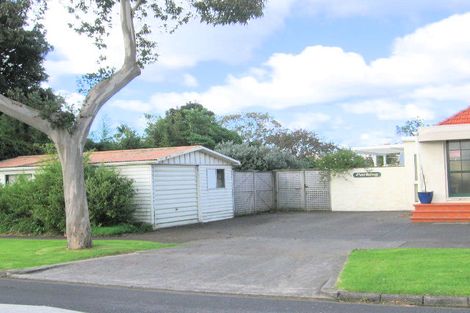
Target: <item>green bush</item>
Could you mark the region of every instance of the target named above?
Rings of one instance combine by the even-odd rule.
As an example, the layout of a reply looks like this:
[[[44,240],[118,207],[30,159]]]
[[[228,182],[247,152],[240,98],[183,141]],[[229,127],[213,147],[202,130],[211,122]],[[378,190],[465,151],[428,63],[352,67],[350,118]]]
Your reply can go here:
[[[100,226],[108,226],[132,222],[132,216],[135,209],[132,204],[134,193],[132,180],[126,178],[119,175],[114,169],[102,166],[100,167],[92,167],[87,171],[86,184],[87,193],[90,210],[90,219],[92,224]]]
[[[15,183],[0,187],[0,232],[29,233],[63,233],[65,229],[65,217],[62,174],[60,163],[56,161],[50,161],[38,170],[33,181],[21,176]],[[131,179],[120,176],[113,168],[92,166],[85,164],[85,176],[91,224],[95,226],[108,226],[134,222],[132,217],[134,210],[132,203],[134,192]]]
[[[341,175],[347,172],[352,169],[359,168],[366,168],[372,166],[369,160],[368,160],[351,150],[342,149],[335,152],[326,155],[318,160],[314,160],[313,164],[315,168],[329,173],[334,176]]]
[[[266,171],[280,169],[299,169],[308,167],[308,162],[305,162],[296,158],[296,156],[286,151],[282,151],[275,147],[270,147],[262,145],[251,145],[246,143],[238,144],[231,142],[226,142],[216,146],[215,150],[218,152],[240,161],[241,165],[238,169],[245,170],[255,170]]]

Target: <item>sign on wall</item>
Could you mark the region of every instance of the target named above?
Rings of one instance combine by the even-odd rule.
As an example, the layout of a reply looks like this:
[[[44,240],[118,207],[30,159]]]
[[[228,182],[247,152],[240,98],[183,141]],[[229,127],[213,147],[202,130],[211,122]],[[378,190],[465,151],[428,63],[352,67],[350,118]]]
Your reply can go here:
[[[353,177],[356,178],[376,178],[381,177],[381,173],[379,172],[355,172],[354,174],[353,172]]]

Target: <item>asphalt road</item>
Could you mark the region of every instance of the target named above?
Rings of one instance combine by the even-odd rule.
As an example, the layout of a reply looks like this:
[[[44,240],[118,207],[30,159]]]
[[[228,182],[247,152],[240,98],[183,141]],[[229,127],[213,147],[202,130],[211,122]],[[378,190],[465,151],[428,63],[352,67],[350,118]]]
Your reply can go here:
[[[0,304],[42,305],[90,313],[126,312],[139,313],[156,312],[169,313],[175,312],[182,313],[193,312],[204,313],[252,313],[256,312],[265,313],[285,313],[289,312],[304,313],[415,313],[429,313],[466,312],[467,310],[420,307],[407,307],[353,304],[322,301],[271,298],[189,293],[109,287],[22,280],[0,279]]]

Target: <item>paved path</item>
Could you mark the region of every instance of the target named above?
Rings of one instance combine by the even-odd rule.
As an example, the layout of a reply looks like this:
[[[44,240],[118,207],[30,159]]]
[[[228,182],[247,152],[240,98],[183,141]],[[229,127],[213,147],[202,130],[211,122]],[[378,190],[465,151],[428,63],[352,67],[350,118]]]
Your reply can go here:
[[[91,313],[290,313],[294,312],[299,313],[458,313],[469,312],[466,310],[422,307],[405,307],[340,303],[314,300],[294,300],[270,298],[189,293],[107,287],[50,283],[21,280],[0,280],[0,303],[10,303],[36,305],[44,305]],[[29,312],[38,312],[31,309]],[[5,313],[0,308],[0,312]]]
[[[459,247],[470,246],[470,227],[466,225],[434,224],[411,224],[407,213],[313,213],[271,214],[247,217],[204,225],[176,228],[127,238],[182,243],[176,248],[91,260],[32,274],[18,276],[23,278],[133,287],[137,287],[184,291],[196,291],[254,295],[306,297],[321,297],[320,288],[331,277],[336,277],[351,250],[358,248],[399,247]]]

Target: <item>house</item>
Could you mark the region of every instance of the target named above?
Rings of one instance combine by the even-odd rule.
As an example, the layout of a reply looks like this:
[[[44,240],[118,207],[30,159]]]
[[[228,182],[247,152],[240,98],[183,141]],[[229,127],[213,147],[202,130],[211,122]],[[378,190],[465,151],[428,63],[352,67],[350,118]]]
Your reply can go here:
[[[434,126],[424,127],[419,130],[417,136],[404,138],[400,144],[371,147],[362,147],[353,149],[358,153],[370,157],[377,162],[378,155],[384,159],[393,154],[397,155],[399,161],[392,166],[387,166],[386,162],[381,163],[385,166],[354,170],[342,177],[333,177],[331,182],[332,211],[401,211],[405,210],[412,211],[412,222],[470,222],[470,107]],[[433,199],[431,204],[420,204],[416,193],[426,190],[433,192]]]
[[[240,164],[238,161],[201,146],[183,146],[178,147],[92,152],[89,157],[89,162],[96,165],[113,166],[123,175],[133,180],[136,192],[135,201],[136,210],[135,217],[138,221],[152,224],[155,229],[173,226],[228,219],[234,217],[232,167]],[[0,161],[0,184],[7,184],[12,182],[21,175],[29,175],[33,177],[40,164],[48,158],[44,155],[26,156]]]

